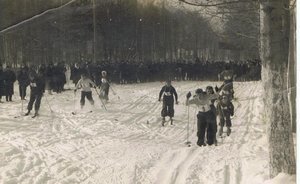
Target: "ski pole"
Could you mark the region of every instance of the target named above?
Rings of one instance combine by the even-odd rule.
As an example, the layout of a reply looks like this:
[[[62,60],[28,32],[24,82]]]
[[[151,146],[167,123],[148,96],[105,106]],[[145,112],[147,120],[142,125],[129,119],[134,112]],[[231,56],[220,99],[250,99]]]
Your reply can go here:
[[[96,88],[94,88],[102,104],[104,109],[107,111],[107,109],[104,103],[100,97],[100,95]]]
[[[119,100],[120,98],[117,94],[113,89],[110,83],[107,81],[107,83],[108,83],[110,88],[115,96],[116,94]]]
[[[53,112],[53,111],[50,104],[46,95],[45,96],[46,102],[51,112],[52,114]]]
[[[74,111],[72,113],[74,116],[76,113],[76,89],[74,92],[74,97],[73,102],[74,100],[74,107],[73,105]]]
[[[187,139],[186,143],[189,147],[191,143],[189,140],[189,103],[187,109],[188,107],[188,117],[187,130]]]
[[[24,94],[22,86],[21,88],[21,115],[23,115],[24,99]]]

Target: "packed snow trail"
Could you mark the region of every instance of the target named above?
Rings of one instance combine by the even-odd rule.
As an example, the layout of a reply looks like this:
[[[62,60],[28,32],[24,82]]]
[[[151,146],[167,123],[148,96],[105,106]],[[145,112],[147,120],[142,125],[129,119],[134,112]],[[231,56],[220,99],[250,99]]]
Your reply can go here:
[[[107,105],[107,112],[102,108],[100,100],[94,92],[95,107],[90,107],[88,100],[84,109],[80,112],[79,99],[80,95],[76,94],[76,115],[72,115],[74,108],[74,95],[72,90],[52,95],[45,94],[53,111],[51,112],[43,96],[39,117],[35,118],[20,116],[21,108],[21,102],[18,98],[18,93],[15,86],[14,102],[0,104],[0,183],[7,184],[17,183],[50,184],[79,183],[112,184],[119,183],[130,184],[134,183],[141,184],[181,184],[185,183],[224,184],[234,184],[261,183],[268,178],[268,155],[265,123],[263,117],[262,87],[260,82],[254,82],[234,83],[235,96],[237,100],[233,101],[235,108],[232,131],[231,135],[223,139],[218,138],[218,146],[197,147],[196,142],[196,111],[191,105],[190,110],[190,139],[192,143],[191,147],[185,146],[188,108],[184,104],[187,92],[192,91],[199,87],[204,88],[208,85],[221,85],[217,82],[191,82],[172,82],[179,95],[179,105],[175,105],[174,125],[167,123],[165,127],[161,126],[160,114],[162,103],[158,102],[158,93],[164,84],[159,82],[151,83],[124,85],[113,85],[117,95],[110,94],[110,101]],[[28,102],[24,102],[24,111]],[[91,109],[93,113],[88,113]]]

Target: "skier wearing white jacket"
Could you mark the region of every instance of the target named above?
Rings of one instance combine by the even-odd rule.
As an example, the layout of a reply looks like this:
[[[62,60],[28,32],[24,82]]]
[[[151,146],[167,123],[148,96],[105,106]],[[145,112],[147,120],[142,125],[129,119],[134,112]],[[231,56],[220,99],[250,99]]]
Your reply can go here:
[[[215,121],[215,116],[214,111],[211,107],[211,100],[217,99],[219,95],[217,94],[209,94],[205,93],[202,89],[196,89],[196,95],[192,98],[194,99],[188,99],[192,96],[190,92],[186,95],[187,99],[186,101],[186,105],[192,104],[196,105],[198,109],[197,120],[197,134],[198,138],[197,145],[202,146],[206,146],[205,142],[204,142],[206,127],[207,129],[208,124],[213,124]]]
[[[86,74],[82,74],[81,77],[81,78],[76,85],[76,89],[74,91],[75,93],[77,90],[77,89],[81,89],[81,95],[80,104],[82,109],[85,104],[85,96],[88,99],[92,106],[93,104],[94,106],[94,101],[92,95],[91,87],[92,87],[96,88],[96,84],[89,78],[88,78]]]

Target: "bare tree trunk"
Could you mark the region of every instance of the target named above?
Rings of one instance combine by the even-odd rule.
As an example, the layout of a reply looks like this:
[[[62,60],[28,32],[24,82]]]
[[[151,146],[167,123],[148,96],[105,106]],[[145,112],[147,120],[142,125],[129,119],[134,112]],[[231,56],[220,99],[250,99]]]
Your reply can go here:
[[[295,159],[292,135],[290,123],[290,118],[288,98],[288,91],[287,86],[288,82],[287,78],[288,64],[289,34],[289,12],[287,9],[289,4],[289,0],[265,0],[260,3],[261,9],[260,8],[261,28],[261,49],[260,51],[262,63],[262,78],[265,94],[265,105],[268,128],[270,163],[270,176],[275,177],[278,173],[282,172],[290,174],[295,174]]]
[[[291,23],[290,27],[290,31],[289,60],[288,68],[289,92],[290,111],[291,117],[292,131],[295,132],[296,132],[296,8],[293,8],[290,13],[291,18],[290,23]]]

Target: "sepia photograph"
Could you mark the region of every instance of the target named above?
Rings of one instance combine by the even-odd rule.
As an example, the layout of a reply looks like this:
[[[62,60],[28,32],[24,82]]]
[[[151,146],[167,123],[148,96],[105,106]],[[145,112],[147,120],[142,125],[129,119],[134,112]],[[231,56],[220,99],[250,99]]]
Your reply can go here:
[[[297,152],[297,96],[296,0],[0,0],[0,184],[296,184]]]

